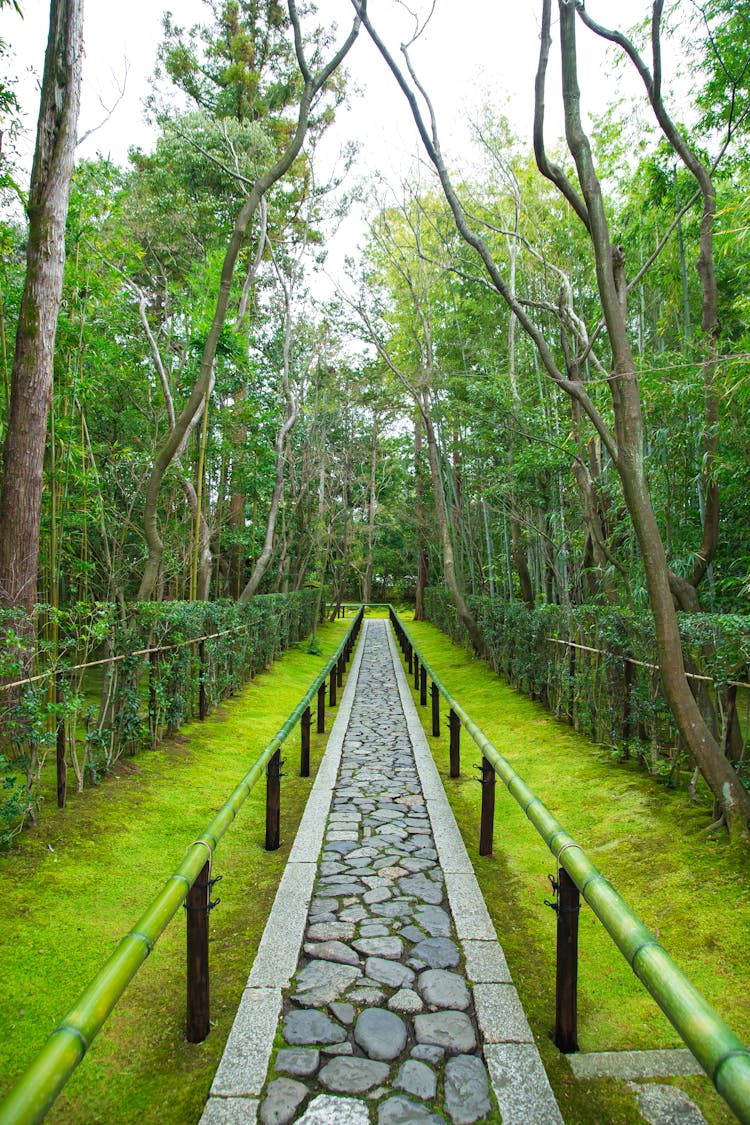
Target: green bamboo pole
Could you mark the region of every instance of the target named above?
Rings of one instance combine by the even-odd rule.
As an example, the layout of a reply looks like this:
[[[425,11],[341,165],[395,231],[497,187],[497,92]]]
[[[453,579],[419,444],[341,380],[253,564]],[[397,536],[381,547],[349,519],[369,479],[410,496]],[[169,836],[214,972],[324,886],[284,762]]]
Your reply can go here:
[[[188,847],[184,859],[143,913],[131,931],[122,938],[116,950],[93,980],[0,1105],[0,1125],[24,1125],[42,1120],[130,982],[179,908],[206,861],[207,855],[212,857],[219,841],[231,825],[274,753],[285,741],[331,671],[336,665],[351,635],[357,633],[364,613],[361,609],[338,648],[295,709],[240,782],[203,833]]]
[[[419,651],[405,627],[391,607],[391,616],[412,646],[427,674],[527,816],[560,864],[572,878],[583,896],[633,970],[670,1021],[740,1121],[750,1125],[750,1050],[734,1033],[682,972],[644,924],[615,890],[575,841],[454,698]]]

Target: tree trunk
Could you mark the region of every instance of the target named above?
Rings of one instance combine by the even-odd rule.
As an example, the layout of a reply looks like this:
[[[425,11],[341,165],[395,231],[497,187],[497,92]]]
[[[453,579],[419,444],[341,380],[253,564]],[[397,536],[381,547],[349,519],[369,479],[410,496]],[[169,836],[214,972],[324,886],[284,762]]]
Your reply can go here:
[[[424,485],[422,471],[423,437],[421,414],[418,410],[415,417],[414,434],[414,462],[416,505],[417,549],[417,583],[415,597],[415,620],[420,621],[425,620],[424,594],[428,581],[428,563],[426,541],[426,519],[424,505]]]
[[[371,445],[370,470],[368,505],[367,540],[367,558],[362,587],[362,600],[365,605],[371,601],[371,591],[373,567],[373,546],[376,506],[376,480],[377,456],[378,416],[373,412],[373,423]]]
[[[52,395],[54,346],[63,279],[65,244],[65,228],[76,140],[82,64],[83,0],[52,0],[37,134],[28,205],[29,224],[26,274],[18,324],[0,503],[0,604],[31,610],[36,600],[44,457],[48,413]]]

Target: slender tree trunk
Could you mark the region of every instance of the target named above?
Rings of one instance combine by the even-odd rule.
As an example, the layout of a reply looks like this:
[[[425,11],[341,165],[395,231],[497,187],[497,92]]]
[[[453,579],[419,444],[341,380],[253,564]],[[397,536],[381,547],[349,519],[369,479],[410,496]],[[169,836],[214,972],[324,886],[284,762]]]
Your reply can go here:
[[[417,581],[415,599],[415,620],[420,621],[425,620],[424,594],[428,581],[428,561],[426,541],[426,522],[424,488],[422,460],[423,456],[423,431],[421,413],[417,409],[414,426],[414,462],[416,505],[417,551]]]
[[[37,134],[28,205],[29,224],[26,275],[18,323],[0,501],[0,604],[31,610],[36,600],[44,454],[48,414],[52,395],[54,345],[62,289],[65,246],[65,228],[76,140],[82,64],[83,0],[52,0]]]
[[[374,411],[371,443],[370,470],[368,502],[367,541],[367,558],[362,587],[362,601],[366,604],[370,602],[373,570],[373,547],[376,507],[376,479],[377,457],[378,417]]]

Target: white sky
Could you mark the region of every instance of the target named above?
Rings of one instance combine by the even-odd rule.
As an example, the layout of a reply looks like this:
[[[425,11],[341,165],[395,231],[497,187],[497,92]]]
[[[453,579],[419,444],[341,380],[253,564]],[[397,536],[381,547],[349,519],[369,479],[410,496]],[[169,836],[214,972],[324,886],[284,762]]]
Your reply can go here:
[[[533,86],[538,52],[539,0],[436,0],[433,20],[412,51],[412,59],[436,109],[444,152],[454,166],[468,150],[467,118],[487,97],[506,114],[518,135],[530,143],[533,106]],[[128,63],[126,95],[110,121],[79,147],[80,156],[94,157],[98,151],[124,164],[129,146],[151,147],[153,136],[143,120],[142,106],[161,34],[161,13],[168,7],[183,26],[205,19],[207,10],[203,0],[123,0],[86,0],[84,21],[86,50],[79,136],[105,117],[100,103],[111,106]],[[329,161],[347,140],[358,140],[362,151],[353,175],[361,177],[376,171],[395,181],[404,177],[415,162],[419,143],[405,100],[364,30],[345,64],[362,94],[353,97],[350,109],[343,111],[325,143]],[[0,18],[0,36],[9,43],[15,55],[7,69],[23,76],[19,91],[26,114],[27,135],[19,147],[30,163],[38,106],[38,83],[46,44],[49,0],[21,0],[23,19],[5,7]],[[580,35],[580,73],[584,107],[599,112],[620,89],[612,80],[611,63],[606,64],[604,46],[586,33]],[[405,7],[394,0],[369,0],[370,15],[396,55],[401,41],[410,37],[413,23]],[[590,0],[589,6],[596,18],[626,28],[645,16],[650,6],[646,0]],[[553,60],[548,77],[547,141],[550,146],[562,131],[558,72]],[[338,22],[342,33],[351,23],[351,0],[318,0],[320,23]],[[334,259],[351,252],[361,230],[349,225],[339,237]],[[432,0],[408,0],[423,12]],[[636,81],[627,75],[630,90],[638,90]]]
[[[538,48],[538,2],[532,0],[437,0],[433,21],[413,51],[414,62],[436,106],[446,149],[460,147],[465,131],[462,120],[487,92],[505,109],[519,134],[530,138],[534,73]],[[110,123],[81,146],[81,156],[93,156],[98,150],[124,162],[129,144],[149,145],[151,136],[142,119],[142,104],[160,36],[161,12],[168,7],[185,26],[203,18],[206,8],[202,0],[175,0],[170,4],[153,0],[87,0],[85,10],[86,52],[80,134],[103,119],[99,98],[109,105],[115,99],[116,77],[122,79],[127,59],[130,68],[126,96]],[[414,131],[403,98],[364,31],[346,63],[356,84],[365,88],[338,126],[339,133],[359,139],[364,145],[367,165],[379,168],[415,153]],[[5,7],[0,18],[0,33],[16,54],[13,66],[27,74],[21,90],[29,128],[28,148],[32,147],[37,108],[35,84],[26,68],[40,76],[47,33],[49,0],[22,0],[23,19]],[[587,35],[582,35],[581,82],[584,101],[598,111],[614,91],[605,71],[603,49]],[[373,21],[390,32],[390,44],[396,51],[413,24],[408,14],[392,0],[369,0]],[[649,6],[644,0],[601,0],[592,7],[597,17],[626,27],[645,14]],[[350,0],[319,0],[320,22],[338,21],[341,28],[350,26]],[[550,136],[562,129],[555,95],[560,81],[551,69],[548,96]],[[414,0],[424,9],[426,0]]]

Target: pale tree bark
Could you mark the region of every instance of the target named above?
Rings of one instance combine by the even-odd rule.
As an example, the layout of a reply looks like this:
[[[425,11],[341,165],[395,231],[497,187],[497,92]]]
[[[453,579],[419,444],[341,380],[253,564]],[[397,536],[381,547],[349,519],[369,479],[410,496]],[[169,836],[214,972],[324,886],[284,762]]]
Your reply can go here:
[[[306,57],[300,21],[295,0],[288,0],[288,8],[294,34],[295,51],[302,84],[296,125],[282,153],[272,166],[253,183],[245,200],[236,217],[223,262],[215,310],[201,360],[200,372],[189,397],[158,454],[145,493],[144,526],[149,552],[138,594],[139,600],[146,600],[152,596],[158,576],[161,560],[158,524],[158,499],[165,473],[171,464],[189,426],[205,396],[212,377],[216,352],[221,332],[227,316],[235,265],[250,223],[266,193],[288,172],[301,150],[307,134],[314,103],[346,56],[358,35],[360,20],[356,16],[352,29],[343,44],[323,66],[313,73]]]
[[[543,92],[550,38],[551,0],[544,0],[534,142],[540,169],[555,182],[591,235],[599,294],[613,358],[609,387],[614,415],[613,433],[582,385],[560,371],[546,337],[513,296],[487,244],[469,224],[442,155],[432,106],[414,74],[406,47],[402,47],[409,77],[400,69],[358,0],[351,0],[367,30],[386,61],[408,101],[427,154],[435,167],[459,233],[479,255],[492,283],[534,343],[548,376],[581,406],[609,454],[618,474],[643,561],[664,691],[677,726],[698,767],[721,806],[733,838],[748,840],[750,798],[702,717],[687,681],[666,555],[648,491],[643,454],[643,424],[637,380],[627,332],[625,303],[627,291],[621,251],[611,245],[601,192],[587,138],[581,124],[575,41],[575,7],[571,0],[559,0],[566,139],[576,166],[581,193],[573,187],[559,168],[550,168],[543,156],[539,99]],[[416,96],[420,94],[427,108],[428,126]]]
[[[285,448],[287,439],[297,420],[299,412],[298,402],[292,387],[290,378],[292,333],[293,329],[291,303],[289,290],[285,285],[284,289],[285,311],[285,329],[283,351],[282,384],[286,415],[277,433],[275,443],[275,454],[276,474],[262,550],[255,563],[249,579],[239,597],[240,604],[246,604],[256,592],[265,573],[273,551],[276,523],[284,489],[285,457]]]
[[[424,594],[428,583],[427,524],[426,517],[422,460],[423,460],[423,431],[421,413],[417,410],[414,423],[414,457],[417,541],[417,582],[415,598],[415,620],[420,621],[425,620]]]
[[[365,605],[370,602],[373,570],[373,550],[376,507],[376,486],[378,423],[378,414],[374,410],[373,415],[370,456],[370,465],[368,499],[367,536],[367,556],[362,585],[362,601]]]
[[[44,457],[48,414],[52,396],[54,346],[62,288],[65,250],[65,229],[77,133],[83,48],[83,0],[52,0],[35,150],[27,211],[29,223],[25,280],[18,323],[0,501],[0,604],[31,610],[36,600]]]

